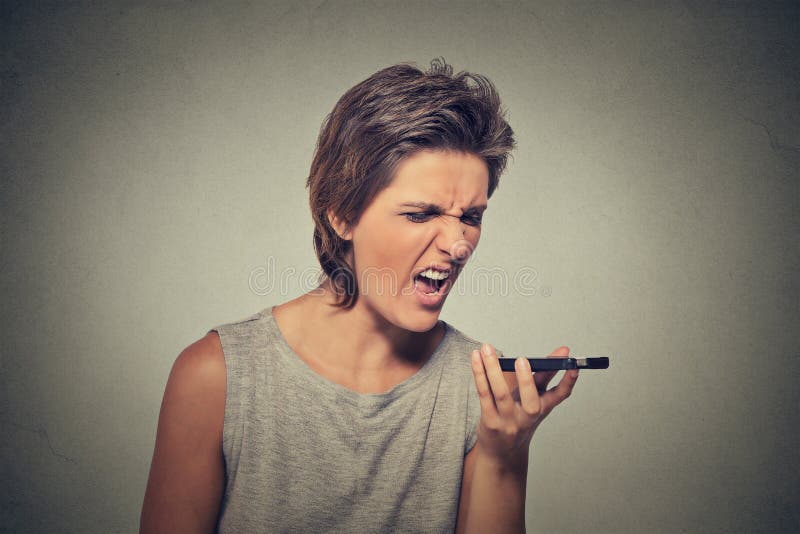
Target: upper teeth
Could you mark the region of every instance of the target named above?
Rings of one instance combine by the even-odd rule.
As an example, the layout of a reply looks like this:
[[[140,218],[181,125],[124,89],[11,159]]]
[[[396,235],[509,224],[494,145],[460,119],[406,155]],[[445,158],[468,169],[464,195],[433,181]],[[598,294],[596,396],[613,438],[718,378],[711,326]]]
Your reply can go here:
[[[442,280],[446,279],[449,275],[449,271],[446,272],[438,271],[430,268],[420,273],[420,275],[425,277],[437,280]]]

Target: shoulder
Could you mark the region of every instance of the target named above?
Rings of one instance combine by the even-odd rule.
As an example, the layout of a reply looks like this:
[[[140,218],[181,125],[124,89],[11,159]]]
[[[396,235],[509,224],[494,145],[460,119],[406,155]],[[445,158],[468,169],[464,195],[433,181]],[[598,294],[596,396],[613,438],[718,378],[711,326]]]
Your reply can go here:
[[[221,426],[224,409],[227,383],[225,358],[218,332],[210,331],[205,336],[186,347],[178,356],[173,363],[165,391],[164,404],[172,410],[182,412],[181,417],[189,416],[188,411],[192,412],[191,418],[195,424],[208,428],[212,427],[216,432]]]
[[[476,340],[472,337],[466,334],[462,331],[450,323],[446,323],[449,334],[452,341],[455,345],[470,346],[480,346],[480,342]]]
[[[267,309],[255,313],[243,318],[222,324],[214,327],[207,332],[217,334],[218,338],[220,334],[224,338],[233,338],[243,336],[252,335],[255,329],[264,324],[265,320],[271,313]],[[204,338],[197,342],[202,342]]]
[[[209,386],[220,382],[224,385],[226,372],[224,354],[219,334],[215,331],[209,331],[206,335],[188,346],[181,352],[174,362],[170,378],[182,382],[191,382],[183,385],[187,387]]]
[[[157,442],[171,450],[187,454],[191,448],[194,454],[203,450],[214,455],[221,445],[225,409],[227,381],[225,363],[219,337],[216,332],[208,332],[205,336],[185,348],[174,361],[165,389],[161,409]]]
[[[443,376],[444,382],[456,387],[461,392],[471,393],[474,388],[474,381],[471,360],[472,351],[481,349],[481,342],[466,334],[448,322],[447,342],[445,346],[445,352],[442,356],[447,371]]]
[[[479,350],[484,343],[466,334],[451,324],[447,323],[448,328],[450,332],[453,348],[457,350],[465,351],[468,356],[472,350]],[[495,349],[495,350],[500,358],[504,356],[501,350],[496,347],[492,342],[488,341]]]

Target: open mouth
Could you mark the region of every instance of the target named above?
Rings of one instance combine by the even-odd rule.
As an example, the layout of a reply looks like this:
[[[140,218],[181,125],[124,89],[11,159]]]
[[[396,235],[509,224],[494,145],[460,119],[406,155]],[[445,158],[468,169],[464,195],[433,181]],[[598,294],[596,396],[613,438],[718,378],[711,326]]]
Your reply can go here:
[[[425,294],[433,295],[438,293],[449,278],[450,276],[450,272],[443,272],[429,269],[419,274],[415,277],[415,287]]]

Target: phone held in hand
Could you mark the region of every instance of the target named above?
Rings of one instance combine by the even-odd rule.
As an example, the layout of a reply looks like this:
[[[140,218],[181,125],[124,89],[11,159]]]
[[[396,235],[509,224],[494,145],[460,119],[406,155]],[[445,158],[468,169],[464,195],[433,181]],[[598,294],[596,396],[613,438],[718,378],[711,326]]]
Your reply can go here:
[[[543,371],[554,371],[576,369],[607,369],[609,366],[609,357],[591,357],[577,358],[569,357],[567,358],[527,358],[531,366],[532,372]],[[499,358],[500,366],[503,371],[515,371],[515,358]]]

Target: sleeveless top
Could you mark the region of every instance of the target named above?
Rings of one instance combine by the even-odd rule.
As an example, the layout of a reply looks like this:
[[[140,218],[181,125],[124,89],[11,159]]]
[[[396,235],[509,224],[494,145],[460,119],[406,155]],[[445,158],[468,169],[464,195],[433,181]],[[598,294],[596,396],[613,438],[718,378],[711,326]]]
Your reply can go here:
[[[362,394],[340,385],[313,371],[290,347],[277,326],[270,307],[244,319],[214,327],[220,338],[227,368],[227,386],[222,445],[227,477],[216,530],[221,533],[294,532],[453,532],[456,522],[464,457],[476,441],[480,407],[470,363],[470,353],[481,345],[445,322],[445,335],[427,362],[416,373],[387,392]]]

